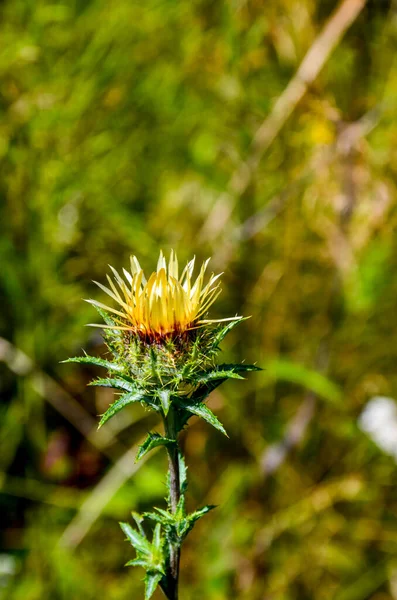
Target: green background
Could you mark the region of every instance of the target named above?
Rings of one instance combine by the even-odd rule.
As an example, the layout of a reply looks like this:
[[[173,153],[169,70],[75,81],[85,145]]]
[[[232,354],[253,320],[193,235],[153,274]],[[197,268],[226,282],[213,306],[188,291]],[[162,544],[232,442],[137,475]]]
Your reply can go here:
[[[129,519],[129,511],[163,505],[166,458],[160,451],[135,468],[130,449],[156,424],[156,417],[135,406],[96,434],[96,418],[112,400],[112,391],[86,388],[95,370],[59,362],[82,352],[103,353],[100,332],[83,326],[97,319],[94,309],[81,298],[104,299],[91,280],[104,281],[109,263],[120,269],[134,253],[149,274],[160,251],[175,248],[182,264],[195,255],[200,261],[212,255],[211,268],[222,275],[223,291],[210,316],[252,315],[225,339],[222,362],[256,361],[265,371],[251,374],[245,382],[229,382],[211,396],[210,405],[229,431],[229,439],[196,419],[182,439],[189,469],[189,509],[208,503],[220,505],[196,526],[183,548],[181,600],[384,600],[397,598],[397,464],[359,429],[356,419],[372,396],[397,397],[397,247],[396,243],[397,125],[397,17],[395,1],[369,0],[326,57],[322,37],[309,62],[323,58],[322,72],[311,80],[264,148],[255,137],[261,125],[278,123],[280,102],[304,57],[339,6],[332,0],[144,0],[3,0],[0,5],[0,305],[0,598],[7,600],[124,600],[143,597],[142,571],[122,567],[133,555],[116,522]],[[345,0],[353,9],[360,0]]]

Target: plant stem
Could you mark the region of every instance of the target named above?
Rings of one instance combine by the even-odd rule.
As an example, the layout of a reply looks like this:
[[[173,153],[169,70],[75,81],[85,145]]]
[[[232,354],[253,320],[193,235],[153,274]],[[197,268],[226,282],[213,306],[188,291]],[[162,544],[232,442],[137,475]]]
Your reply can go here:
[[[171,512],[175,513],[177,509],[181,494],[180,485],[179,454],[179,448],[177,442],[174,446],[168,446],[169,476],[170,487],[169,492],[169,503]],[[180,561],[180,545],[177,541],[176,543],[170,543],[170,572],[171,586],[169,600],[178,600],[179,565]],[[177,433],[175,425],[175,417],[172,407],[164,420],[166,436],[171,439],[177,439]]]

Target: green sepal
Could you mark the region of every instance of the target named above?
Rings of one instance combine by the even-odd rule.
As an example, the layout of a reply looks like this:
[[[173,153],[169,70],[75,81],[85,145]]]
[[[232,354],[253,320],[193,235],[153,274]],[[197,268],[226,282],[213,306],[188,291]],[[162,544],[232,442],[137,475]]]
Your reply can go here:
[[[183,409],[193,414],[202,418],[207,422],[220,431],[228,437],[228,435],[222,424],[210,409],[206,405],[202,403],[192,404],[187,404],[183,403]]]
[[[152,596],[161,580],[163,576],[161,573],[157,572],[147,572],[145,579],[145,600],[149,600]]]
[[[98,426],[98,429],[104,425],[107,421],[121,410],[126,406],[130,404],[142,401],[145,397],[144,391],[133,391],[125,394],[118,398],[107,410],[102,416]]]
[[[162,445],[165,446],[176,444],[176,440],[164,437],[157,433],[149,433],[144,442],[140,446],[136,457],[136,461],[140,460],[145,454],[154,448]]]
[[[99,366],[105,368],[110,371],[119,372],[123,372],[123,367],[115,363],[102,359],[98,357],[94,357],[87,355],[80,357],[69,358],[61,363],[78,363],[89,364],[95,366]]]
[[[171,403],[171,391],[168,389],[158,390],[158,395],[160,402],[164,415],[165,416],[169,415],[168,414]]]

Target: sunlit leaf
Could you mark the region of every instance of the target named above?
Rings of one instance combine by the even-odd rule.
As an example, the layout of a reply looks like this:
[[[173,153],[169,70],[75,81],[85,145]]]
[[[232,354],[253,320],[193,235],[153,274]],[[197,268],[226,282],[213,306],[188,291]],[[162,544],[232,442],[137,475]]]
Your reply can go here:
[[[149,433],[146,438],[144,442],[139,446],[139,449],[136,457],[136,461],[140,460],[146,453],[155,448],[161,446],[165,446],[175,444],[175,440],[164,437],[157,433]]]
[[[66,363],[76,363],[89,364],[95,366],[99,366],[105,368],[109,371],[120,372],[124,369],[122,366],[100,358],[86,355],[85,356],[79,357],[70,358],[61,362]]]
[[[228,437],[226,431],[221,423],[210,409],[206,405],[202,403],[194,404],[189,405],[184,403],[184,409],[188,411],[193,414],[202,418],[221,432]]]
[[[142,401],[145,397],[144,393],[140,391],[135,391],[123,395],[116,400],[107,410],[102,416],[99,424],[98,428],[102,427],[107,421],[121,410],[126,406],[130,404]]]
[[[160,573],[147,573],[146,577],[145,578],[145,600],[149,600],[151,598],[157,587],[162,578],[162,574]]]

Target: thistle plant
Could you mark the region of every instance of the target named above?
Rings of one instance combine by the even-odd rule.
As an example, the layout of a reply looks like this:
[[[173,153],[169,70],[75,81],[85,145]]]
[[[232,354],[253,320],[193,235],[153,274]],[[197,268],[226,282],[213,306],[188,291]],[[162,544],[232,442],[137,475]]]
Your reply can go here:
[[[120,523],[124,534],[135,550],[136,556],[126,564],[145,569],[145,599],[149,600],[158,585],[169,600],[177,600],[180,557],[182,543],[197,521],[215,507],[207,505],[191,513],[186,512],[187,469],[177,438],[194,414],[225,434],[225,428],[205,403],[211,392],[227,379],[243,379],[242,373],[259,369],[255,365],[237,364],[217,364],[216,359],[222,340],[244,317],[211,320],[206,318],[209,309],[220,293],[219,276],[212,274],[205,285],[204,281],[208,260],[201,266],[197,279],[192,278],[196,260],[190,260],[180,276],[176,254],[171,252],[168,266],[161,251],[156,270],[147,281],[136,257],[131,258],[130,271],[123,269],[123,277],[111,266],[113,278],[107,275],[109,287],[95,282],[114,301],[114,306],[107,306],[96,300],[88,300],[97,310],[104,321],[103,325],[92,325],[103,328],[105,342],[112,357],[111,361],[86,355],[65,361],[95,365],[107,369],[107,376],[92,381],[90,385],[114,388],[118,393],[115,400],[101,417],[99,427],[131,403],[141,403],[146,409],[157,412],[163,423],[163,432],[150,432],[139,449],[136,461],[158,446],[163,446],[168,455],[168,466],[166,508],[158,508],[143,514],[132,513],[134,527],[129,523]]]

